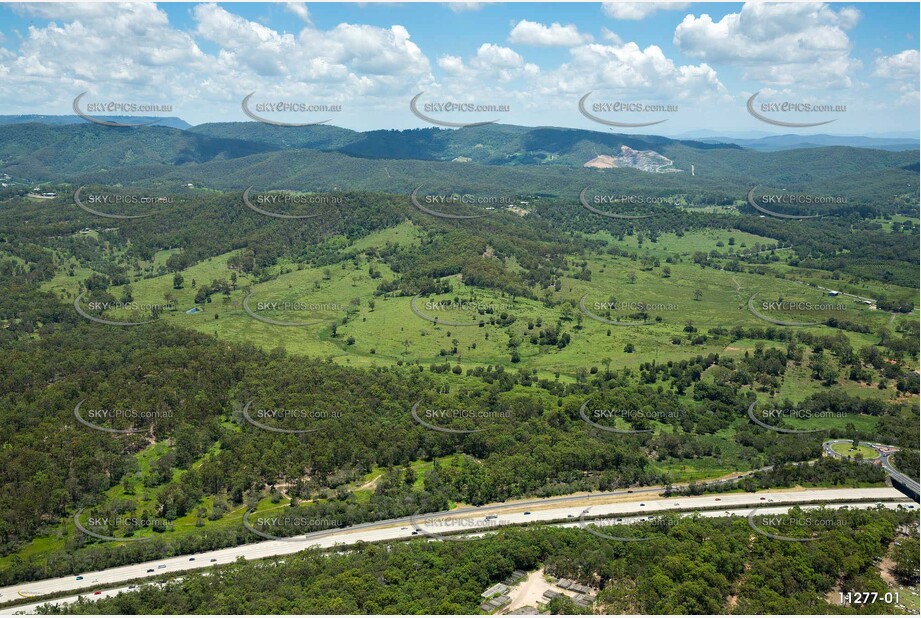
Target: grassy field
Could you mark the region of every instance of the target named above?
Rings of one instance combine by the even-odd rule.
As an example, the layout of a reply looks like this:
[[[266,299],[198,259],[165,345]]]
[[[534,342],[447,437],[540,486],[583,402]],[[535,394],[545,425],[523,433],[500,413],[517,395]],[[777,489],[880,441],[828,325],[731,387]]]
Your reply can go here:
[[[844,456],[855,457],[860,456],[864,459],[874,459],[878,457],[877,452],[872,448],[862,445],[858,445],[855,447],[850,443],[837,443],[830,446],[834,452]]]
[[[592,280],[563,276],[560,289],[535,290],[536,299],[513,298],[498,291],[467,286],[460,277],[451,277],[452,292],[418,299],[415,312],[409,296],[374,296],[380,283],[397,277],[385,263],[368,255],[320,268],[282,262],[271,269],[275,277],[261,283],[226,266],[231,254],[211,257],[182,271],[183,288],[174,290],[172,274],[140,277],[161,268],[171,251],[161,251],[140,268],[131,286],[134,301],[143,307],[173,302],[175,310],[162,313],[161,319],[235,342],[249,342],[265,349],[283,348],[292,353],[327,358],[352,366],[449,363],[465,367],[492,365],[535,370],[541,375],[571,377],[593,366],[634,367],[650,359],[665,362],[699,354],[743,355],[754,347],[713,337],[692,344],[684,329],[691,326],[700,334],[717,327],[771,325],[749,311],[748,300],[754,294],[757,312],[772,319],[811,322],[837,317],[867,325],[874,331],[891,323],[894,317],[849,297],[832,297],[802,280],[700,267],[691,258],[696,251],[742,251],[776,243],[771,239],[729,230],[705,230],[677,235],[664,233],[656,243],[626,235],[622,241],[608,235],[594,235],[614,245],[639,251],[639,260],[599,253],[584,256]],[[418,229],[408,222],[361,238],[350,247],[361,252],[390,243],[407,244],[418,242]],[[90,271],[78,268],[71,277],[64,270],[44,287],[71,297]],[[230,294],[214,294],[208,303],[195,304],[196,288],[216,280],[228,280],[238,277]],[[781,388],[781,397],[820,389],[805,373],[793,371]],[[793,327],[829,334],[844,332],[856,348],[878,342],[878,336],[818,326]],[[557,326],[571,338],[564,348],[532,340],[544,328]],[[282,326],[259,321],[242,310],[246,295],[259,317],[307,326]],[[148,316],[123,310],[107,312],[108,319],[127,320]],[[865,385],[843,384],[852,392],[871,392]],[[496,323],[503,313],[515,318],[510,324]],[[266,303],[277,303],[288,310],[266,309]],[[124,288],[116,287],[109,290],[119,299]],[[493,307],[494,314],[477,311],[477,307]],[[504,267],[513,271],[519,267],[510,260]],[[434,319],[472,325],[432,323]],[[345,238],[327,241],[345,247]],[[646,308],[646,316],[637,316],[640,307]],[[582,298],[587,312],[579,309]]]
[[[158,306],[170,299],[177,307],[160,315],[162,319],[230,341],[249,342],[265,349],[283,348],[292,353],[321,357],[354,366],[448,362],[462,367],[502,365],[568,381],[589,367],[635,367],[652,359],[659,363],[712,353],[740,357],[754,352],[758,346],[786,348],[781,342],[711,338],[701,344],[692,344],[684,328],[692,326],[703,335],[711,328],[736,326],[762,327],[768,324],[748,310],[748,299],[755,293],[757,301],[829,302],[826,293],[806,284],[825,281],[823,273],[784,278],[700,267],[690,258],[696,251],[728,251],[731,236],[737,250],[773,244],[773,240],[736,232],[710,230],[677,236],[664,234],[655,244],[629,235],[622,241],[607,236],[609,243],[638,250],[639,260],[602,253],[584,256],[592,275],[590,281],[564,275],[559,289],[538,290],[533,300],[466,285],[460,277],[451,277],[452,292],[418,299],[415,312],[410,296],[375,296],[379,284],[397,277],[383,261],[366,256],[316,269],[282,261],[272,269],[275,277],[261,282],[227,267],[228,254],[212,257],[183,270],[183,288],[174,289],[172,274],[158,274],[172,251],[161,251],[135,271],[131,289],[135,303]],[[705,480],[745,471],[734,436],[735,425],[699,439],[717,447],[721,456],[651,462],[651,469],[675,483]],[[156,444],[136,454],[138,471],[106,493],[106,504],[131,500],[138,513],[154,509],[158,486],[146,486],[143,479],[166,445]],[[817,311],[758,309],[778,319],[821,321],[833,314],[877,328],[893,321],[889,313],[874,311],[854,299],[839,297],[830,300],[844,307]],[[206,496],[195,509],[171,522],[165,535],[192,534],[199,530],[240,525],[246,506],[237,506],[213,520],[199,513],[211,513],[220,497]],[[757,392],[759,403],[778,406],[785,398],[795,402],[826,388],[811,378],[808,366],[791,364],[773,397]],[[51,532],[0,560],[0,569],[15,559],[35,559],[63,547],[76,532],[72,520],[63,521]],[[417,230],[408,223],[367,236],[350,247],[362,251],[390,243],[417,243]],[[788,426],[804,429],[827,429],[852,424],[861,431],[872,431],[878,419],[853,415],[840,418],[788,419]],[[70,275],[65,268],[43,286],[71,299],[91,270],[77,266]],[[843,373],[834,388],[861,397],[893,399],[896,391],[849,381]],[[195,304],[196,288],[216,280],[229,280],[236,273],[236,284],[228,294],[214,294],[209,302]],[[369,500],[383,469],[374,469],[347,487],[360,502]],[[543,328],[558,326],[572,338],[564,348],[531,341]],[[821,326],[794,327],[827,334],[844,332],[855,347],[878,342],[877,335],[848,332]],[[283,490],[260,499],[254,516],[286,508],[289,502]],[[245,296],[260,317],[287,322],[318,322],[308,326],[278,326],[254,319],[242,309]],[[419,487],[434,463],[412,462]],[[289,310],[261,309],[258,303],[288,303]],[[115,320],[132,318],[128,311],[111,311],[105,316]],[[159,535],[148,528],[135,531],[135,539]],[[649,307],[647,316],[636,316],[639,304]],[[441,459],[441,465],[456,465],[453,456]],[[472,325],[432,323],[435,318]],[[582,298],[593,318],[579,309]],[[502,324],[503,314],[515,318],[510,324]],[[860,447],[867,458],[875,455],[872,450]],[[740,409],[739,425],[749,422]],[[517,264],[507,260],[505,267],[515,271]],[[512,362],[513,347],[519,354],[519,362]],[[124,288],[110,289],[117,299]],[[672,427],[656,424],[658,432]],[[492,314],[478,310],[490,306]]]

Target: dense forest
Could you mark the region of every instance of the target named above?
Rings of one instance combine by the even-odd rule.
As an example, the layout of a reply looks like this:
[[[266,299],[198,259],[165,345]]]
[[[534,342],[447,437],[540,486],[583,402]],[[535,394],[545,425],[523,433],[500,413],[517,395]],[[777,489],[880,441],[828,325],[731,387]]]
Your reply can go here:
[[[497,366],[458,374],[448,365],[395,367],[361,370],[225,342],[158,323],[129,330],[76,321],[66,305],[26,284],[21,273],[8,272],[4,313],[27,307],[19,331],[7,330],[2,371],[2,451],[2,541],[7,553],[86,506],[100,513],[145,515],[131,498],[105,503],[103,494],[117,485],[129,496],[153,493],[156,512],[168,521],[197,511],[200,518],[215,517],[269,495],[281,499],[274,486],[284,484],[288,501],[307,516],[350,524],[446,508],[451,500],[479,504],[522,496],[539,496],[669,482],[668,476],[653,471],[649,463],[709,457],[732,460],[742,469],[815,459],[821,455],[821,437],[770,433],[751,424],[743,414],[751,397],[737,387],[780,371],[808,345],[854,353],[842,340],[768,328],[760,337],[785,336],[788,352],[762,348],[740,360],[709,355],[675,363],[643,363],[640,372],[603,368],[571,383]],[[156,539],[114,548],[79,535],[52,558],[35,562],[18,560],[1,574],[4,582],[45,577],[155,556],[242,542],[246,536],[238,527],[203,541],[192,535],[165,542]],[[909,407],[837,393],[818,393],[804,402],[813,408],[879,417],[879,433],[867,434],[849,426],[826,436],[878,440],[910,446],[916,437],[904,420]],[[578,410],[589,396],[619,409],[679,411],[662,419],[669,432],[614,437],[585,425]],[[462,421],[453,428],[490,430],[459,436],[430,431],[415,422],[409,411],[417,401],[446,409],[464,407],[496,412],[497,421]],[[241,407],[248,400],[279,407],[310,406],[330,413],[319,421],[268,421],[280,429],[316,429],[306,435],[258,430],[242,420]],[[150,412],[140,420],[118,419],[109,426],[138,432],[117,437],[88,429],[74,421],[74,407],[81,399],[104,409],[128,406]],[[389,469],[369,501],[358,501],[346,487],[375,467]],[[409,462],[456,455],[452,465],[436,465],[418,488]],[[164,440],[171,448],[139,473],[135,453]],[[734,427],[733,448],[720,447],[709,438],[726,427]],[[704,371],[721,368],[715,381],[701,381]],[[206,495],[220,497],[209,510],[199,506]],[[649,428],[649,419],[636,418],[634,429]],[[842,483],[840,467],[825,477]],[[106,534],[131,535],[131,530],[111,529]],[[734,337],[755,336],[742,329]]]
[[[815,542],[793,544],[753,534],[744,518],[690,517],[658,530],[653,523],[642,526],[643,535],[652,537],[649,542],[631,543],[604,540],[578,529],[512,529],[460,543],[361,544],[349,551],[331,553],[309,550],[278,560],[233,563],[204,574],[193,574],[95,602],[81,601],[65,608],[45,607],[44,613],[111,614],[205,613],[220,614],[274,613],[281,614],[355,613],[360,614],[477,614],[482,591],[519,569],[529,571],[542,567],[545,573],[601,588],[595,606],[596,613],[689,614],[772,613],[778,614],[893,613],[893,605],[880,602],[854,607],[838,606],[835,591],[873,591],[882,594],[888,590],[877,563],[896,538],[897,528],[912,518],[910,514],[882,510],[864,512],[854,510],[809,512],[816,520],[836,522],[834,526],[812,530]],[[893,551],[894,573],[905,582],[917,581],[918,539],[915,535]],[[560,601],[550,607],[554,613],[572,613],[574,607]]]

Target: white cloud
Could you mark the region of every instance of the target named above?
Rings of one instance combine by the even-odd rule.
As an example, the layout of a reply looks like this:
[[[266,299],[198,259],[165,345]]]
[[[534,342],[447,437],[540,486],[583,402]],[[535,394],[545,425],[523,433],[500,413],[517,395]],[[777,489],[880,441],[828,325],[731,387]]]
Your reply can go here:
[[[45,26],[30,25],[15,53],[4,54],[0,71],[5,74],[4,90],[23,88],[21,102],[28,103],[31,97],[57,102],[74,96],[82,91],[98,92],[104,89],[112,96],[124,96],[127,90],[153,101],[178,100],[194,93],[185,85],[190,76],[206,68],[205,55],[190,35],[171,28],[166,14],[151,3],[129,3],[118,5],[90,4],[41,4],[13,5],[13,10],[31,17],[52,20]]]
[[[292,13],[299,17],[304,23],[311,25],[312,23],[308,8],[304,2],[286,2],[285,7],[287,11]]]
[[[167,14],[151,3],[132,3],[123,5],[73,4],[16,5],[14,11],[50,22],[30,26],[14,50],[0,51],[0,100],[16,101],[17,111],[52,107],[60,111],[68,110],[74,96],[84,91],[116,101],[172,104],[177,115],[196,114],[201,118],[219,109],[239,114],[239,102],[246,93],[256,91],[260,97],[288,96],[311,102],[347,102],[364,96],[368,106],[393,105],[407,93],[433,82],[430,63],[403,26],[380,27],[343,23],[327,31],[307,25],[299,33],[284,33],[234,14],[215,4],[198,4],[190,11],[195,25],[190,32],[171,27]],[[198,41],[213,42],[218,50],[205,54]],[[299,17],[309,17],[301,5],[290,5]]]
[[[572,95],[595,91],[627,97],[634,101],[645,100],[702,100],[725,96],[726,91],[713,68],[706,64],[694,65],[676,65],[674,61],[666,57],[661,48],[654,45],[641,49],[635,42],[621,43],[613,36],[609,44],[592,44],[570,49],[571,59],[555,70],[543,73],[541,81],[541,91],[546,94]]]
[[[888,79],[909,80],[913,80],[917,81],[921,72],[921,62],[919,62],[919,51],[915,49],[909,49],[893,55],[878,57],[875,61],[874,76]]]
[[[918,50],[910,49],[888,56],[884,55],[876,58],[874,66],[873,75],[891,82],[887,86],[887,90],[893,90],[899,93],[898,103],[904,105],[911,105],[916,106],[921,98],[921,91],[919,91],[919,74],[921,74],[921,63]]]
[[[446,4],[452,12],[459,13],[467,11],[475,11],[481,9],[485,3],[481,2],[447,2]]]
[[[523,19],[516,24],[510,33],[509,38],[510,43],[536,46],[553,47],[571,47],[592,41],[592,37],[587,34],[581,34],[575,25],[570,24],[565,26],[555,22],[548,26],[537,22],[533,22]]]
[[[233,14],[216,5],[198,5],[193,12],[198,22],[197,34],[222,46],[220,57],[227,65],[224,74],[238,79],[241,74],[255,80],[262,77],[272,77],[286,87],[294,87],[303,82],[322,83],[339,91],[340,95],[378,93],[413,87],[418,80],[430,79],[430,63],[403,26],[395,25],[388,29],[368,25],[343,23],[328,31],[307,27],[297,35],[279,33],[262,25]]]
[[[606,15],[616,19],[627,20],[641,20],[654,13],[660,10],[683,10],[690,6],[690,2],[602,2],[602,9]]]
[[[749,2],[737,13],[729,13],[716,23],[708,14],[686,16],[674,33],[674,43],[687,55],[715,63],[724,63],[744,67],[744,77],[770,85],[783,86],[799,84],[815,87],[840,88],[854,85],[853,75],[861,66],[859,61],[850,57],[852,45],[846,31],[852,29],[861,16],[856,9],[844,7],[837,11],[823,4]]]

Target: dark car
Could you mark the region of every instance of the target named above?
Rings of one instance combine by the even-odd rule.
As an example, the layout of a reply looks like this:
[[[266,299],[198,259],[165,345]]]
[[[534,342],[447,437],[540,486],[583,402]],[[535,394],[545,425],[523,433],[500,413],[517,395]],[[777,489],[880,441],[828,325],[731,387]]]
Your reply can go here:
[[[153,568],[147,569],[146,573],[151,573],[155,571]]]
[[[77,581],[83,580],[84,579],[83,576],[79,576],[79,574],[76,578]]]

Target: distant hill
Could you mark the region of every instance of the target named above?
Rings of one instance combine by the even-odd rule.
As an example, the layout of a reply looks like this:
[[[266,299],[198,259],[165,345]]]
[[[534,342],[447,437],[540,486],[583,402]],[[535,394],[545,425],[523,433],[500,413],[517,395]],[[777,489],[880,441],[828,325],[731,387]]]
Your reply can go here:
[[[259,189],[286,188],[312,190],[359,189],[404,193],[424,184],[427,191],[444,189],[512,194],[575,196],[587,185],[623,193],[638,192],[688,193],[699,203],[705,193],[712,203],[741,199],[753,184],[783,190],[822,190],[825,195],[848,194],[853,201],[867,202],[888,199],[917,187],[917,152],[894,152],[839,146],[771,152],[743,148],[739,145],[546,127],[531,128],[506,125],[492,125],[455,130],[435,129],[358,132],[331,126],[289,128],[253,123],[205,124],[185,131],[164,127],[114,128],[85,123],[62,125],[31,123],[0,125],[0,170],[16,179],[42,182],[52,180],[172,187],[193,183],[197,187],[235,190],[254,185]],[[620,160],[615,169],[587,169],[586,162]]]
[[[213,138],[166,127],[115,128],[88,123],[56,125],[37,123],[0,125],[0,169],[14,177],[27,180],[43,180],[67,177],[75,174],[133,166],[159,164],[179,166],[221,159],[230,159],[274,150],[270,146],[230,139]]]
[[[360,133],[326,125],[297,128],[276,127],[260,123],[210,123],[193,127],[190,132],[216,137],[240,139],[270,144],[282,149],[296,149],[305,148],[340,152],[355,157],[373,159],[402,159],[436,161],[458,161],[500,166],[549,165],[579,167],[601,155],[619,155],[623,146],[639,151],[654,151],[673,160],[679,168],[688,169],[693,164],[712,168],[710,153],[742,148],[733,144],[715,144],[653,136],[629,135],[550,127],[527,127],[497,124],[457,129],[430,128],[405,130],[379,130]]]
[[[317,125],[302,127],[282,127],[256,122],[228,122],[226,123],[208,123],[191,127],[190,132],[214,138],[225,138],[248,141],[271,145],[276,149],[302,149],[337,150],[359,139],[362,134],[352,130],[329,125]]]
[[[0,125],[30,123],[38,123],[50,125],[93,124],[77,115],[0,115]],[[175,117],[118,116],[94,116],[101,120],[124,123],[141,123],[152,122],[151,126],[162,126],[184,130],[192,126],[181,118]]]
[[[846,146],[894,151],[915,150],[919,149],[919,140],[907,138],[889,138],[854,136],[814,135],[797,135],[789,134],[754,139],[723,137],[713,137],[701,138],[701,141],[714,144],[719,143],[729,143],[756,150],[765,151],[772,151],[829,146]]]

